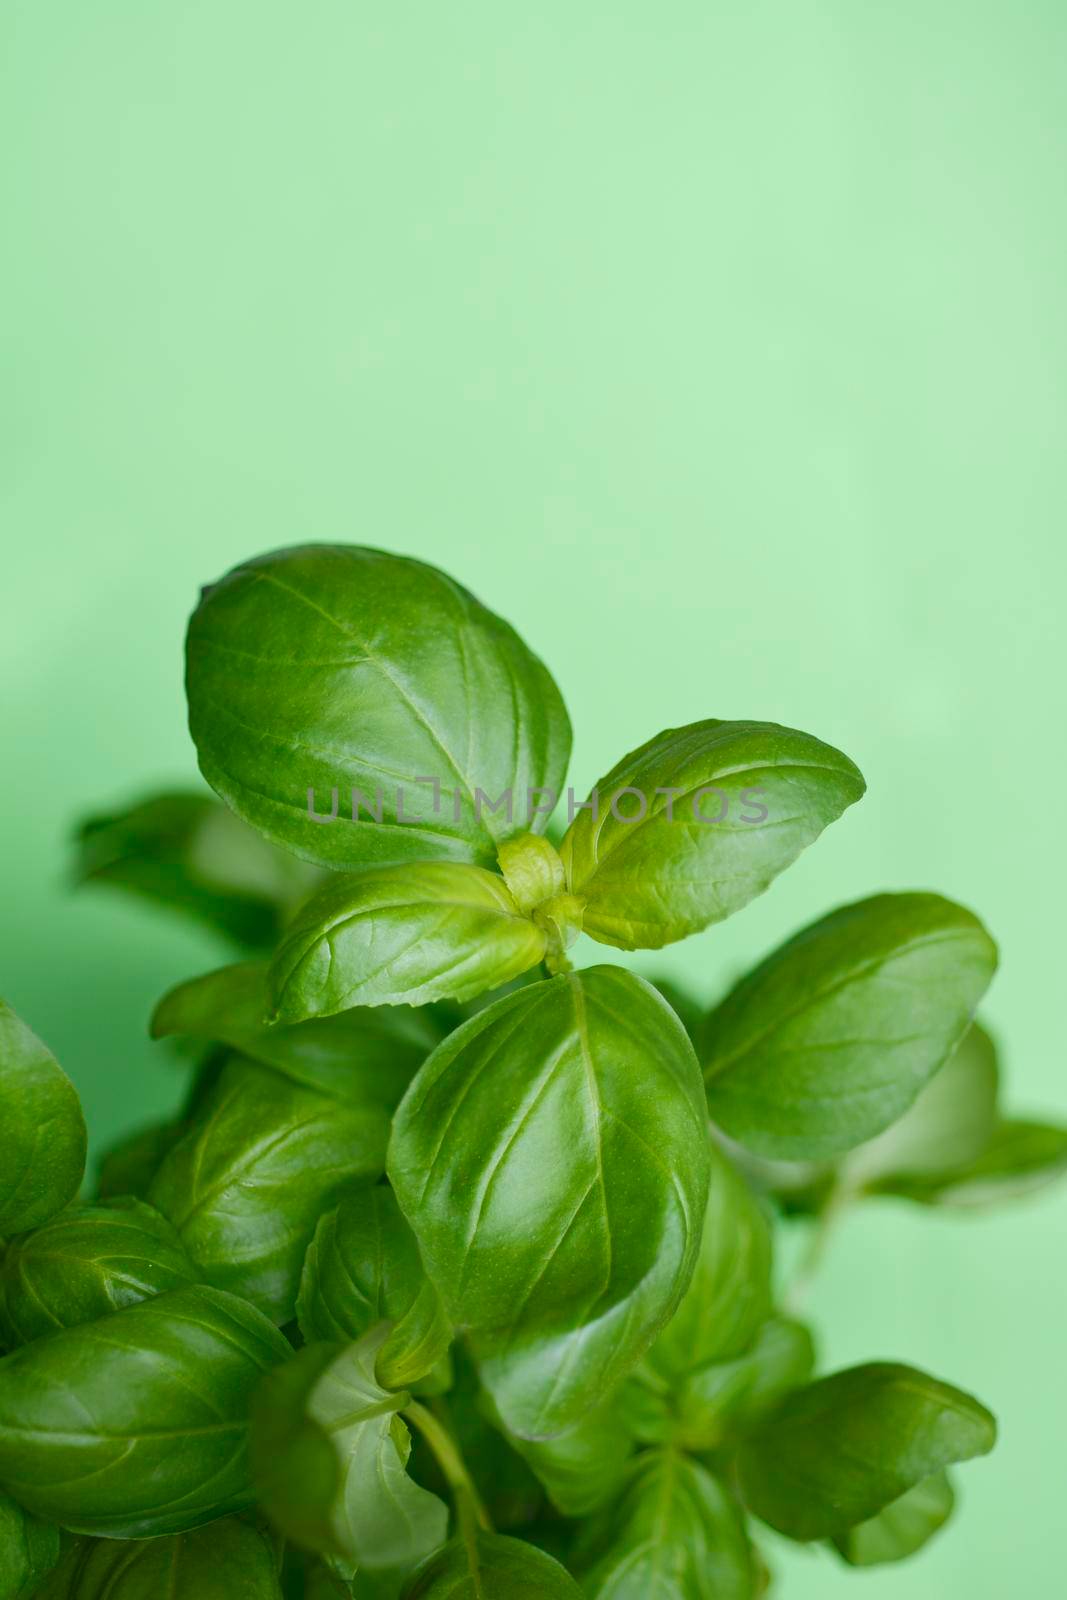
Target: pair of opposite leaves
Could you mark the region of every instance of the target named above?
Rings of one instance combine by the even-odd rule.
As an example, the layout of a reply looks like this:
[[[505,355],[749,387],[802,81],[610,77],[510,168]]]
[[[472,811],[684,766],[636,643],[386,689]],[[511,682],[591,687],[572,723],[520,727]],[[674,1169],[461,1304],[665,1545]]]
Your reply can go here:
[[[584,929],[599,941],[625,948],[657,948],[724,918],[753,898],[864,791],[863,778],[848,757],[809,735],[768,723],[709,721],[662,733],[622,759],[596,788],[598,811],[578,811],[560,848],[508,862],[508,849],[531,826],[535,842],[548,814],[523,822],[530,796],[560,795],[570,754],[571,730],[560,694],[546,669],[509,626],[446,575],[422,563],[355,546],[310,546],[276,552],[239,567],[205,593],[190,623],[187,645],[188,717],[203,774],[230,807],[268,838],[324,868],[363,871],[332,883],[300,915],[274,965],[278,1014],[290,1021],[352,1005],[467,998],[508,981]],[[310,815],[306,796],[343,790],[377,798],[373,817],[362,810],[324,826]],[[434,811],[415,819],[410,812],[420,785],[434,787]],[[731,804],[756,787],[765,818]],[[714,824],[699,797],[712,790],[725,817]]]

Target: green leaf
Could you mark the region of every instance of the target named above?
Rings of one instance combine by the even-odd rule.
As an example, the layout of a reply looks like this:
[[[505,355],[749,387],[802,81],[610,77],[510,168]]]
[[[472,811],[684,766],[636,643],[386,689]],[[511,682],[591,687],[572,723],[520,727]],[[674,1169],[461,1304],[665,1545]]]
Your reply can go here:
[[[841,1183],[850,1190],[876,1187],[883,1181],[918,1179],[927,1180],[977,1159],[988,1146],[997,1122],[998,1068],[995,1045],[977,1022],[967,1032],[956,1051],[935,1074],[903,1116],[872,1141],[853,1150],[842,1165]]]
[[[563,1567],[543,1551],[521,1540],[479,1532],[468,1540],[456,1539],[428,1559],[411,1578],[403,1591],[402,1600],[581,1600],[581,1591]]]
[[[76,1090],[49,1050],[4,1001],[0,999],[0,1121],[3,1127],[3,1162],[0,1171],[0,1236],[22,1233],[46,1221],[75,1198],[84,1174],[87,1143],[86,1126]]]
[[[342,1187],[357,1180],[374,1181],[383,1170],[390,1122],[384,1108],[322,1094],[252,1061],[235,1055],[228,1061],[187,1131],[166,1156],[149,1193],[149,1199],[175,1226],[189,1255],[207,1282],[241,1295],[280,1324],[293,1317],[304,1256],[321,1213],[335,1203]]]
[[[591,1557],[582,1573],[582,1588],[589,1600],[752,1600],[755,1590],[754,1564],[741,1510],[725,1488],[697,1463],[672,1450],[646,1452],[634,1464],[627,1489],[615,1507],[590,1531]]]
[[[455,1031],[427,1060],[396,1114],[389,1158],[389,1176],[454,1326],[468,1331],[485,1382],[509,1431],[524,1437],[550,1437],[577,1423],[635,1364],[675,1310],[693,1274],[707,1195],[709,1152],[699,1071],[691,1044],[677,1018],[651,985],[617,968],[600,967],[527,986],[490,1006]]]
[[[107,1539],[83,1540],[65,1560],[64,1585],[53,1600],[163,1600],[255,1600],[282,1600],[275,1554],[266,1536],[250,1522],[230,1517],[181,1534],[132,1542]]]
[[[979,920],[968,910],[930,893],[880,895],[834,911],[783,944],[741,981],[709,1018],[705,1072],[711,1116],[735,1139],[760,1156],[816,1161],[867,1141],[901,1116],[958,1045],[996,968],[996,947]]]
[[[310,1344],[265,1380],[253,1405],[251,1452],[259,1501],[281,1530],[300,1544],[330,1556],[337,1571],[350,1578],[358,1567],[383,1568],[414,1565],[446,1539],[448,1512],[442,1502],[406,1476],[411,1437],[398,1413],[411,1396],[386,1391],[375,1378],[375,1365],[388,1329],[382,1325],[350,1346]]]
[[[895,1176],[882,1178],[875,1187],[875,1192],[899,1196],[926,1205],[959,1208],[980,1208],[1030,1194],[1067,1174],[1067,1128],[1031,1121],[1007,1119],[997,1124],[982,1154],[963,1166],[928,1176]]]
[[[0,1294],[12,1343],[27,1343],[57,1329],[94,1321],[112,1311],[197,1281],[197,1273],[172,1225],[152,1207],[128,1196],[101,1204],[68,1209],[38,1229],[9,1243],[0,1271]]]
[[[954,1508],[955,1496],[949,1476],[943,1470],[920,1482],[870,1520],[859,1524],[833,1539],[835,1546],[846,1563],[858,1567],[869,1567],[903,1560],[917,1552],[948,1522]]]
[[[363,1007],[292,1026],[268,1024],[267,966],[259,963],[239,963],[192,979],[171,990],[157,1006],[150,1025],[153,1038],[176,1035],[223,1043],[305,1085],[352,1101],[360,1092],[365,1100],[394,1109],[419,1066],[444,1033],[428,1013],[405,1009]]]
[[[662,1377],[647,1361],[641,1364],[623,1386],[615,1402],[632,1437],[648,1444],[672,1444],[698,1454],[710,1452],[751,1432],[790,1393],[809,1381],[814,1367],[814,1349],[810,1333],[804,1325],[786,1317],[771,1317],[763,1324],[749,1348],[734,1358],[710,1362],[675,1380]]]
[[[204,592],[187,633],[187,684],[190,726],[204,777],[228,804],[262,833],[308,860],[336,869],[435,858],[493,865],[499,842],[527,830],[530,790],[560,790],[570,753],[570,726],[562,700],[549,672],[512,629],[442,571],[410,559],[352,545],[310,545],[271,553],[240,566]],[[330,817],[332,790],[339,791],[337,821],[316,821],[309,813],[309,790],[317,813]],[[510,791],[513,807],[493,809]],[[531,824],[539,832],[547,817],[543,811]]]
[[[241,946],[269,949],[275,943],[289,908],[313,886],[316,875],[304,864],[273,847],[207,793],[177,792],[160,794],[85,821],[77,832],[76,882],[109,884],[187,914]]]
[[[170,1292],[28,1345],[0,1361],[0,1484],[31,1512],[75,1531],[115,1538],[138,1538],[181,1532],[252,1503],[247,1466],[247,1415],[251,1392],[264,1372],[291,1353],[287,1342],[258,1311],[236,1297],[203,1286]]]
[[[100,1201],[127,1196],[145,1198],[166,1153],[182,1134],[181,1125],[169,1120],[159,1120],[143,1126],[126,1135],[105,1150],[100,1160],[95,1197]]]
[[[525,1460],[545,1490],[553,1506],[566,1517],[582,1517],[604,1505],[617,1494],[626,1477],[635,1442],[614,1396],[610,1397],[574,1427],[550,1440],[525,1440],[507,1432],[489,1396],[482,1396],[482,1405],[515,1451]]]
[[[598,812],[578,811],[560,847],[571,891],[585,900],[584,929],[596,940],[625,949],[662,947],[730,916],[754,898],[865,791],[864,779],[847,756],[807,734],[768,723],[709,720],[662,732],[626,756],[595,787]]]
[[[280,1019],[291,1023],[335,1013],[356,1005],[419,1005],[442,999],[465,1000],[507,982],[540,962],[546,951],[546,934],[519,910],[502,877],[474,866],[446,861],[385,867],[336,878],[307,904],[286,933],[270,969],[272,1001]]]
[[[851,1368],[821,1380],[790,1396],[778,1416],[744,1444],[738,1458],[741,1487],[750,1510],[779,1532],[799,1541],[832,1538],[872,1519],[916,1485],[952,1464],[988,1453],[996,1441],[996,1420],[976,1399],[907,1365],[880,1363]]]
[[[650,1350],[645,1362],[668,1382],[674,1382],[709,1362],[729,1358],[747,1349],[771,1308],[772,1240],[767,1216],[742,1176],[723,1153],[712,1146],[708,1198],[698,1257],[692,1280],[679,1307]]]
[[[296,1310],[301,1331],[306,1341],[356,1341],[384,1320],[394,1325],[377,1354],[377,1377],[386,1388],[406,1388],[425,1377],[444,1355],[452,1336],[438,1293],[424,1273],[415,1237],[402,1215],[392,1190],[380,1186],[347,1193],[336,1207],[320,1218],[304,1264]]]
[[[808,1382],[814,1367],[815,1352],[809,1330],[798,1321],[778,1316],[765,1321],[749,1350],[730,1360],[710,1363],[687,1376],[675,1399],[680,1421],[677,1438],[681,1447],[699,1452],[716,1448],[725,1440],[737,1437],[750,1430],[794,1390]]]
[[[28,1513],[5,1493],[0,1492],[0,1600],[27,1600],[37,1592],[38,1586],[59,1560],[61,1548],[60,1531],[54,1524],[42,1521]]]

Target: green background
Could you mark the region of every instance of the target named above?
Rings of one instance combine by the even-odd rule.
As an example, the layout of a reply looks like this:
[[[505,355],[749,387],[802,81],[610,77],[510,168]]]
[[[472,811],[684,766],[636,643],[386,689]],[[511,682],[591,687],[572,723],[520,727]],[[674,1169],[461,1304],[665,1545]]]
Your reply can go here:
[[[71,900],[64,884],[66,833],[79,813],[194,771],[181,694],[180,636],[199,584],[261,549],[311,539],[367,541],[440,562],[515,623],[553,667],[573,711],[578,785],[660,727],[709,716],[770,718],[817,732],[860,762],[871,791],[762,901],[661,960],[711,997],[736,968],[830,905],[883,888],[934,887],[979,909],[1004,947],[988,1014],[1003,1043],[1017,1109],[1067,1114],[1062,1027],[1062,684],[1067,334],[1064,317],[1067,10],[1059,0],[746,3],[361,5],[340,0],[9,0],[3,12],[0,148],[4,171],[2,671],[10,692],[3,744],[4,990],[70,1068],[101,1138],[174,1101],[178,1073],[152,1058],[144,1022],[159,990],[226,957],[207,937],[104,893]],[[1065,1193],[976,1221],[874,1205],[840,1236],[814,1302],[826,1360],[908,1358],[979,1392],[1002,1416],[998,1455],[962,1472],[962,1520],[914,1564],[853,1576],[822,1554],[775,1553],[786,1599],[999,1600],[1049,1591],[1064,1520]]]

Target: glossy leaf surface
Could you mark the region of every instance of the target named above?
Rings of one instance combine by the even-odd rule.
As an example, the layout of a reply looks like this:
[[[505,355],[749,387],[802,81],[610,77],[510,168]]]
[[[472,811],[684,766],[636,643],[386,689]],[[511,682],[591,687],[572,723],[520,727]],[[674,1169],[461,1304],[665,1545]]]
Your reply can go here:
[[[271,965],[272,1004],[282,1021],[297,1022],[342,1011],[352,1006],[419,1005],[442,999],[465,1000],[510,981],[542,960],[546,947],[546,934],[518,908],[502,877],[477,866],[449,862],[415,863],[338,876],[305,906],[285,935]]]
[[[584,928],[596,940],[623,948],[659,948],[726,918],[757,896],[833,821],[864,793],[864,779],[847,756],[807,734],[769,723],[709,720],[662,732],[626,756],[595,786],[599,812],[579,811],[560,846],[570,889],[585,901]]]
[[[404,1587],[402,1600],[581,1600],[582,1592],[562,1566],[542,1551],[518,1539],[481,1533],[469,1542],[457,1538],[427,1560]]]
[[[409,1387],[430,1372],[448,1348],[452,1335],[438,1294],[423,1270],[416,1240],[390,1188],[378,1186],[352,1191],[320,1219],[305,1258],[297,1309],[301,1332],[307,1341],[356,1341],[384,1320],[394,1325],[377,1354],[377,1377],[386,1388]]]
[[[192,916],[242,947],[269,948],[279,935],[287,909],[313,887],[314,875],[307,866],[275,848],[207,793],[177,791],[155,795],[116,811],[87,819],[78,830],[75,872],[78,881],[108,884]]]
[[[129,1197],[108,1203],[68,1209],[38,1229],[11,1242],[0,1266],[0,1292],[4,1317],[12,1343],[27,1343],[55,1330],[93,1321],[125,1306],[197,1282],[197,1273],[172,1225],[152,1207]]]
[[[699,1073],[691,1044],[670,1008],[649,984],[617,968],[600,967],[524,987],[480,1012],[441,1044],[423,1067],[397,1112],[389,1158],[390,1178],[454,1326],[470,1331],[481,1372],[508,1429],[525,1437],[551,1437],[578,1422],[642,1355],[676,1308],[692,1276],[707,1197],[709,1153]]]
[[[204,592],[188,631],[186,680],[190,725],[202,772],[217,793],[260,832],[311,861],[336,869],[435,857],[493,865],[498,842],[526,830],[527,790],[562,786],[570,750],[570,727],[562,699],[548,671],[511,628],[444,573],[414,560],[354,545],[309,545],[275,552],[239,566]],[[340,791],[337,820],[321,822],[309,816],[308,789],[319,813],[329,816],[331,791]],[[509,789],[513,797],[512,817],[493,807]],[[352,821],[352,789],[366,798]]]
[[[917,1552],[948,1522],[954,1508],[955,1496],[948,1474],[939,1472],[916,1485],[871,1520],[855,1526],[834,1540],[838,1552],[849,1565],[863,1567],[887,1564],[905,1559]]]
[[[60,1529],[33,1516],[0,1490],[0,1600],[27,1600],[37,1592],[39,1584],[58,1562],[60,1555]]]
[[[711,1115],[729,1135],[759,1155],[795,1160],[819,1160],[871,1139],[904,1113],[960,1042],[997,966],[996,946],[973,913],[936,895],[907,893],[877,896],[837,910],[802,931],[770,955],[738,984],[709,1019],[705,1048],[705,1071]]]
[[[85,1122],[76,1090],[49,1050],[4,1001],[0,1000],[0,1124],[3,1130],[3,1160],[0,1166],[0,1236],[15,1234],[37,1227],[68,1204],[76,1195],[84,1173],[87,1143]]]
[[[583,1574],[582,1590],[589,1600],[752,1600],[755,1590],[753,1561],[741,1511],[722,1484],[697,1463],[671,1450],[646,1453],[637,1460],[625,1493],[593,1534],[593,1560]]]
[[[247,1456],[247,1416],[252,1390],[267,1370],[291,1353],[287,1342],[268,1321],[244,1301],[210,1288],[177,1290],[30,1344],[0,1361],[0,1484],[29,1510],[73,1530],[116,1538],[137,1538],[181,1532],[251,1503]]]
[[[303,1259],[321,1212],[333,1205],[344,1185],[359,1180],[374,1181],[383,1171],[389,1120],[381,1106],[352,1103],[320,1093],[244,1057],[233,1057],[226,1065],[190,1127],[165,1158],[149,1194],[150,1201],[174,1224],[190,1257],[208,1282],[241,1295],[281,1324],[294,1314]]]
[[[275,1553],[265,1535],[252,1523],[229,1516],[185,1533],[156,1539],[125,1541],[106,1539],[84,1540],[66,1560],[65,1586],[51,1600],[282,1600]]]
[[[740,1483],[749,1509],[778,1531],[799,1541],[831,1538],[873,1518],[915,1486],[950,1465],[988,1453],[996,1441],[996,1423],[989,1411],[971,1396],[906,1365],[882,1363],[851,1368],[821,1380],[792,1395],[775,1418],[743,1446],[739,1459]]]
[[[261,963],[240,963],[194,978],[170,991],[157,1006],[150,1027],[154,1038],[175,1035],[220,1042],[308,1086],[353,1102],[361,1098],[394,1109],[422,1061],[443,1035],[430,1013],[404,1009],[363,1007],[293,1026],[268,1023],[267,967]]]
[[[414,1483],[406,1473],[411,1438],[398,1412],[411,1396],[386,1391],[375,1378],[375,1364],[387,1329],[380,1327],[350,1346],[310,1344],[264,1382],[253,1409],[252,1458],[259,1501],[282,1531],[302,1545],[329,1555],[340,1574],[351,1578],[357,1567],[380,1568],[414,1565],[445,1540],[448,1516],[444,1502]]]

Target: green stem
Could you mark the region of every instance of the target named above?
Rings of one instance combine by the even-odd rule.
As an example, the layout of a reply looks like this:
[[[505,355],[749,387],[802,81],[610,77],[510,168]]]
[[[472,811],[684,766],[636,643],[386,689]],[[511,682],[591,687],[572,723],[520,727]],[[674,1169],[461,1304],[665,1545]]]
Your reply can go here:
[[[412,1401],[401,1414],[418,1429],[426,1440],[435,1457],[455,1500],[458,1521],[465,1541],[470,1545],[477,1528],[492,1533],[492,1524],[473,1480],[452,1436],[433,1413],[417,1401]]]

